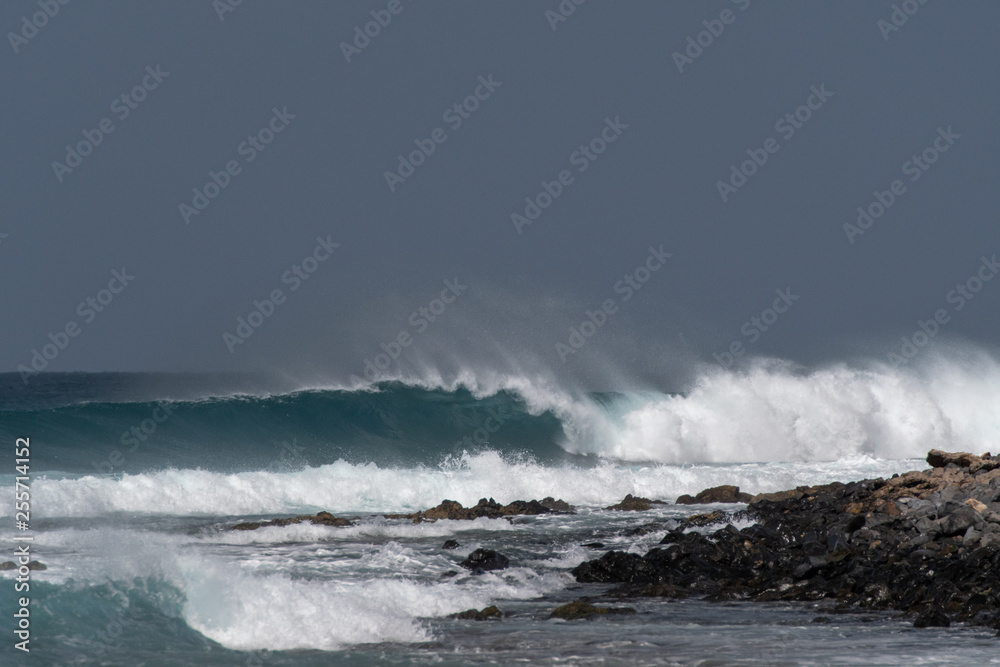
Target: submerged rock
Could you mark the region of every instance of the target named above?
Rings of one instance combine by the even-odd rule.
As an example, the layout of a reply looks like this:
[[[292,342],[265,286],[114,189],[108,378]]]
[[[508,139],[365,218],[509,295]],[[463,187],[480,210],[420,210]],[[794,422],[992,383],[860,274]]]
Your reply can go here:
[[[456,540],[452,539],[447,539],[444,543],[441,548],[447,550],[456,549],[460,547],[460,544]]]
[[[509,567],[510,561],[506,556],[495,551],[480,548],[471,553],[465,560],[460,563],[461,566],[474,571],[479,570],[485,571],[503,569]]]
[[[574,620],[586,618],[590,618],[597,615],[620,614],[635,614],[637,610],[627,607],[599,607],[583,601],[576,601],[561,606],[557,608],[550,614],[549,618],[558,618],[566,620]]]
[[[471,609],[458,613],[449,615],[449,618],[464,620],[469,620],[482,621],[494,619],[499,619],[503,617],[503,613],[495,606],[489,606],[481,610]]]
[[[608,510],[625,511],[646,511],[651,509],[653,504],[666,504],[665,502],[657,500],[651,500],[646,498],[633,496],[632,494],[628,494],[620,503],[604,508]]]
[[[706,489],[702,491],[693,497],[685,494],[681,496],[676,500],[676,504],[697,504],[720,503],[745,503],[750,501],[754,497],[749,494],[741,493],[738,486],[723,485]]]
[[[269,521],[261,522],[247,522],[238,524],[230,528],[230,530],[255,530],[264,527],[279,526],[285,526],[302,523],[307,521],[315,525],[321,525],[341,527],[355,525],[352,521],[345,518],[335,516],[326,511],[322,511],[314,516],[304,515],[288,518],[281,518]]]

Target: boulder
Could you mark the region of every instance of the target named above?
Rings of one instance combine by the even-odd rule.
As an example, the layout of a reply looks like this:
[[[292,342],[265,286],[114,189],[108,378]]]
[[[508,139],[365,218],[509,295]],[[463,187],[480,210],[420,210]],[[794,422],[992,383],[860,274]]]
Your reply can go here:
[[[494,619],[499,619],[503,617],[503,613],[495,606],[490,606],[481,610],[471,609],[458,613],[449,615],[449,618],[464,620],[469,620],[482,621]]]
[[[510,561],[506,556],[495,551],[480,548],[471,553],[465,560],[460,563],[461,566],[474,571],[479,570],[484,571],[504,569],[509,567]]]
[[[678,498],[676,504],[697,504],[720,503],[741,503],[748,502],[754,498],[749,494],[741,493],[738,486],[724,485],[705,489],[695,496],[683,495]]]
[[[667,504],[662,501],[652,500],[641,497],[636,497],[631,494],[627,494],[625,498],[618,504],[606,507],[607,510],[626,511],[646,511],[651,509],[653,504]]]
[[[586,618],[590,618],[597,615],[620,614],[636,614],[636,609],[625,607],[599,607],[583,601],[576,601],[561,606],[557,608],[550,614],[549,618],[558,618],[566,620],[574,620]]]
[[[445,541],[441,548],[448,550],[452,549],[456,549],[460,547],[460,545],[455,539],[450,539]]]
[[[947,614],[939,606],[935,605],[919,613],[914,622],[914,628],[937,627],[950,627],[951,621]]]

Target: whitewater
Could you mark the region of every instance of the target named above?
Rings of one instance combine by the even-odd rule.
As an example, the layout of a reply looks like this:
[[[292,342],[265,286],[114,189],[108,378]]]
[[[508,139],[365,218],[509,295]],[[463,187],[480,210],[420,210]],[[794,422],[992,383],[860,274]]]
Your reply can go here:
[[[17,375],[0,376],[0,430],[5,439],[32,438],[32,502],[36,557],[49,567],[32,578],[38,664],[327,664],[332,651],[343,664],[506,664],[513,662],[586,664],[617,656],[622,664],[662,664],[663,650],[679,665],[709,653],[748,664],[773,664],[815,650],[818,664],[834,664],[867,636],[897,636],[904,624],[890,617],[845,617],[836,629],[807,627],[815,612],[802,606],[720,607],[697,601],[639,601],[637,618],[580,627],[545,619],[550,608],[588,593],[568,572],[572,567],[613,547],[638,552],[654,547],[663,534],[635,535],[637,527],[687,516],[692,510],[672,504],[678,496],[729,483],[751,494],[833,481],[884,477],[920,467],[928,449],[990,452],[1000,437],[1000,365],[987,350],[964,350],[899,368],[871,361],[803,368],[782,360],[758,360],[737,371],[705,366],[681,392],[642,387],[596,391],[567,387],[548,376],[466,370],[451,376],[396,377],[358,387],[341,383],[265,386],[227,377],[111,374],[43,374],[26,388]],[[419,511],[451,498],[467,506],[491,497],[502,503],[550,496],[570,502],[576,514],[411,524],[380,515]],[[900,658],[931,654],[980,663],[980,630],[955,630],[964,643],[926,634],[901,641]],[[234,523],[322,511],[355,519],[347,528],[300,524],[233,533]],[[504,552],[513,562],[508,570],[473,575],[457,563],[479,546]],[[511,615],[501,624],[449,620],[448,614],[495,604]],[[649,512],[627,513],[604,510],[629,494],[666,501]],[[6,544],[14,537],[12,511],[0,532]],[[8,617],[14,603],[5,594],[0,612]],[[457,552],[440,548],[447,538],[461,543]],[[693,637],[678,644],[664,628]],[[0,483],[13,489],[14,473],[0,475]],[[0,585],[9,586],[15,573],[2,571]]]

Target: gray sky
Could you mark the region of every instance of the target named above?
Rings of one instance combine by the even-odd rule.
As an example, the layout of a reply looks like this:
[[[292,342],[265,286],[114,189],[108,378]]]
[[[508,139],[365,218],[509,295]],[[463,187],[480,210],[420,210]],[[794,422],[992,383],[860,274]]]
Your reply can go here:
[[[947,295],[1000,249],[997,227],[998,3],[899,3],[881,2],[585,2],[563,21],[552,21],[560,2],[264,2],[248,0],[221,15],[211,2],[72,2],[45,18],[38,2],[11,0],[0,7],[4,179],[0,247],[0,369],[13,371],[54,338],[64,344],[45,370],[277,370],[346,380],[395,340],[411,341],[389,368],[523,365],[573,375],[666,377],[694,358],[708,361],[738,341],[744,350],[808,363],[860,355],[884,360],[940,309],[948,315],[938,334],[991,344],[1000,321],[1000,281],[986,282],[971,300]],[[283,300],[246,340],[223,339],[277,288]],[[861,235],[844,230],[897,179],[901,194]],[[568,184],[529,226],[511,222],[548,184],[554,193],[562,171]],[[418,142],[435,150],[390,190],[386,177]],[[569,333],[610,300],[603,325],[577,351]],[[787,287],[798,299],[764,331],[753,324]],[[182,214],[211,179],[227,183],[197,216]],[[755,154],[762,163],[723,194],[718,185]],[[369,21],[392,19],[345,58],[344,50]],[[66,151],[89,137],[101,139],[79,162]],[[318,237],[340,247],[319,251],[296,278],[293,267],[315,252]],[[649,280],[626,301],[625,276]],[[433,302],[457,278],[452,303]],[[135,280],[111,283],[112,271],[124,268]],[[905,164],[928,149],[934,164]],[[671,258],[644,263],[660,245]],[[112,300],[98,313],[86,298]]]

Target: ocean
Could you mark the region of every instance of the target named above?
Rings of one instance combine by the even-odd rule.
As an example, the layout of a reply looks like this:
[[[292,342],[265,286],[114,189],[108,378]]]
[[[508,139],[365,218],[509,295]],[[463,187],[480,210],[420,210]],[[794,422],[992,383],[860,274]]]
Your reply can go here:
[[[0,482],[14,500],[16,438],[30,438],[31,556],[48,567],[30,574],[30,591],[16,594],[17,570],[0,571],[0,616],[6,619],[0,664],[78,665],[332,665],[418,664],[827,665],[997,664],[1000,656],[992,630],[961,627],[915,630],[899,613],[837,610],[831,603],[759,604],[672,600],[628,600],[638,614],[569,622],[547,618],[555,606],[606,590],[577,582],[568,570],[613,548],[644,554],[664,533],[629,534],[644,525],[705,510],[671,504],[680,495],[725,483],[754,494],[802,485],[877,477],[922,467],[929,448],[989,452],[999,432],[1000,367],[986,353],[927,361],[917,369],[837,364],[811,370],[766,360],[736,373],[708,368],[682,393],[650,388],[597,392],[566,388],[551,379],[468,373],[451,378],[401,378],[360,387],[307,385],[264,376],[83,373],[0,376],[0,434],[9,447]],[[468,506],[490,497],[502,501],[560,498],[576,506],[576,514],[424,523],[384,519],[382,513],[417,512],[451,498]],[[301,524],[235,532],[227,529],[240,522],[324,511],[357,520],[350,528]],[[457,564],[479,547],[498,550],[512,560],[508,569],[474,575]],[[14,616],[22,595],[30,595],[30,654],[15,649]],[[0,561],[13,560],[18,536],[12,502],[5,502]],[[616,512],[603,509],[630,494],[669,501],[647,512]],[[455,620],[448,615],[493,604],[507,615],[496,621]],[[457,540],[459,549],[441,549],[445,540]]]

